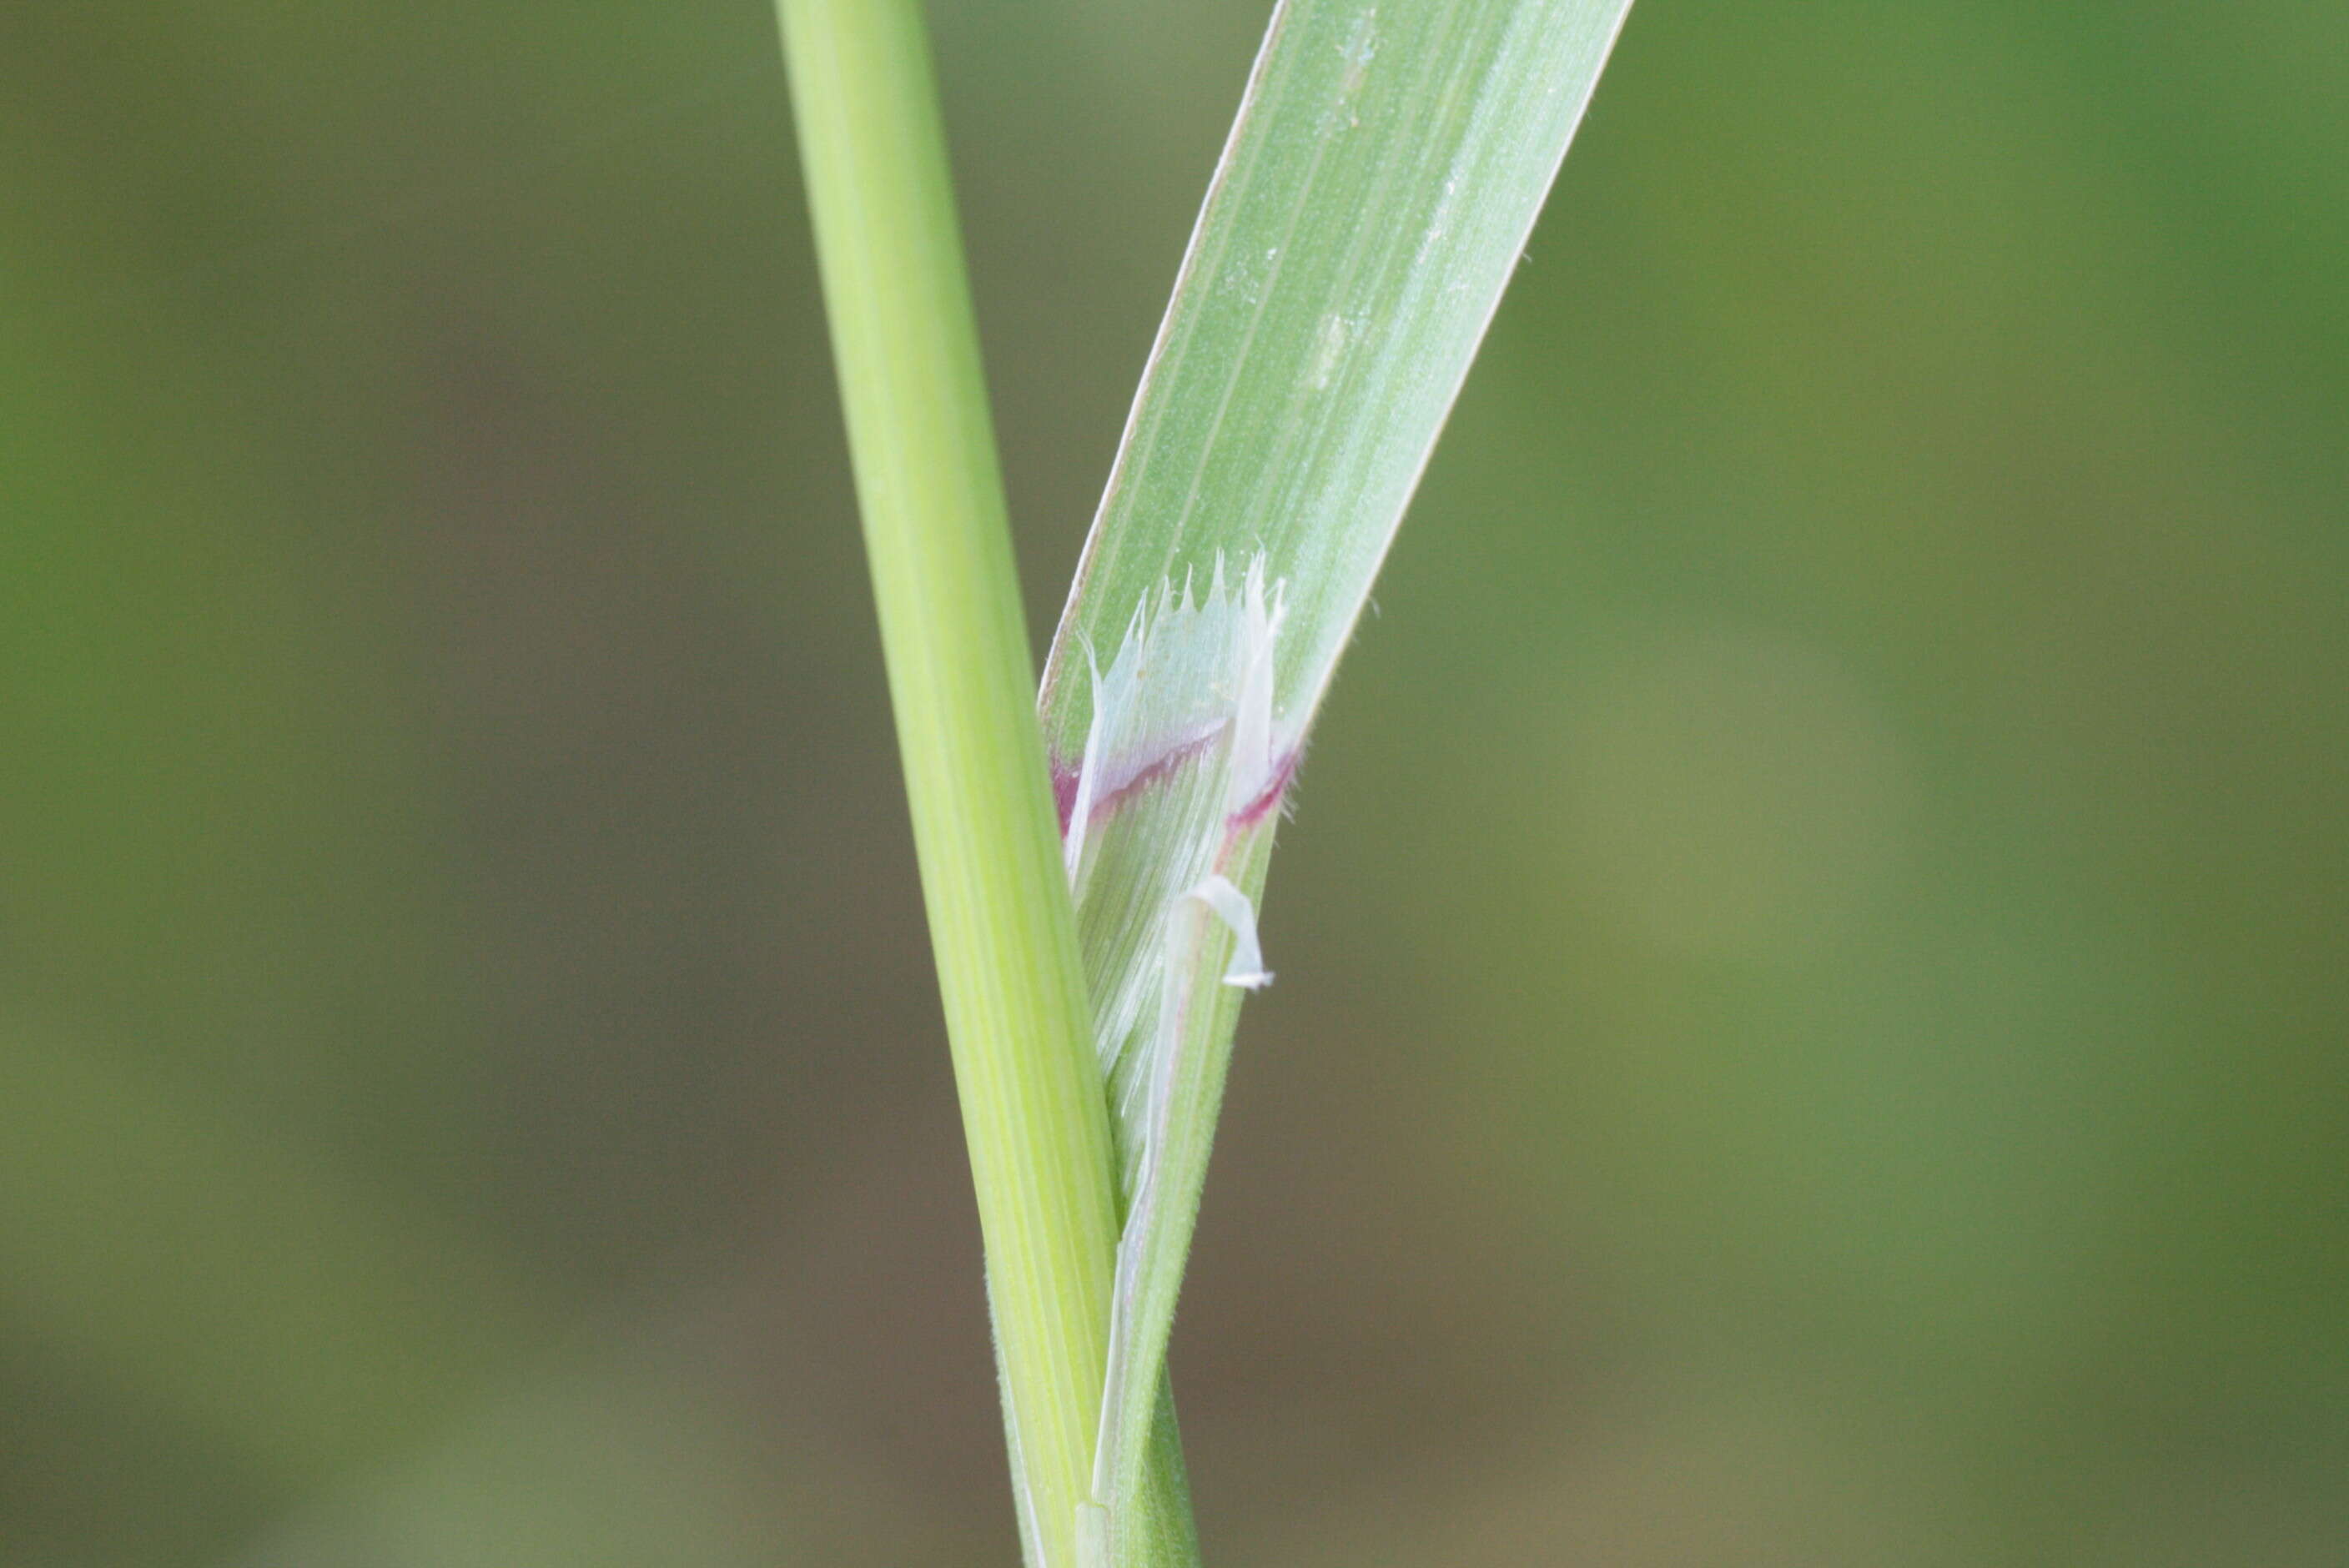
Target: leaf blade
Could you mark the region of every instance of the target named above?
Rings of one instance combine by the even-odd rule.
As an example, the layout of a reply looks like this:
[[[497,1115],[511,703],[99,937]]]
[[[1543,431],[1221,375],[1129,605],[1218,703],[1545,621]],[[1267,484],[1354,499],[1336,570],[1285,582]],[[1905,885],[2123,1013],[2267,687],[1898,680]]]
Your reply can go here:
[[[1081,649],[1115,645],[1126,618],[1160,583],[1209,572],[1218,552],[1238,563],[1262,551],[1272,580],[1288,584],[1291,624],[1276,705],[1302,727],[1319,698],[1619,31],[1630,0],[1465,0],[1376,6],[1355,0],[1289,0],[1278,9],[1188,251],[1053,643],[1040,706],[1055,758],[1073,762],[1091,717]]]
[[[1229,913],[1258,906],[1279,806],[1309,725],[1628,9],[1629,0],[1284,0],[1276,10],[1178,278],[1052,647],[1039,706],[1060,801],[1102,1068],[1111,1085],[1123,1214],[1095,1485],[1119,1568],[1196,1562],[1189,1530],[1164,1528],[1164,1352],[1205,1175],[1241,997],[1225,965],[1255,940]],[[1243,633],[1268,585],[1271,611],[1256,641]],[[1244,586],[1226,591],[1226,564],[1247,563]],[[1192,584],[1214,583],[1195,618]],[[1096,652],[1118,650],[1106,682]]]

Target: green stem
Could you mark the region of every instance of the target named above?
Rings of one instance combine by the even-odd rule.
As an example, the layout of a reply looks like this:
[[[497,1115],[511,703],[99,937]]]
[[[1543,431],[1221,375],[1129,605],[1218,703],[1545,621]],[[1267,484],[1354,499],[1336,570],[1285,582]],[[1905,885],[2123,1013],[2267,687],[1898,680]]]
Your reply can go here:
[[[980,1215],[1024,1544],[1037,1568],[1073,1568],[1077,1507],[1087,1500],[1105,1368],[1116,1229],[1109,1133],[1033,700],[1033,679],[918,0],[779,0],[787,61],[926,898]]]

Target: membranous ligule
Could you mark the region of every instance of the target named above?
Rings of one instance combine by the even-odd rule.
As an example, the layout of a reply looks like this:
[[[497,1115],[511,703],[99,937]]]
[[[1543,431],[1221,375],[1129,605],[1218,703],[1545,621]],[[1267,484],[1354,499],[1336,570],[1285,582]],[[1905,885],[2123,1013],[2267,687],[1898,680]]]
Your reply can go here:
[[[1242,992],[1268,983],[1248,886],[1261,887],[1262,864],[1297,758],[1298,735],[1277,707],[1274,653],[1283,617],[1283,594],[1258,556],[1231,583],[1219,558],[1204,592],[1168,582],[1135,611],[1106,671],[1088,649],[1092,710],[1081,758],[1055,763],[1055,781],[1098,1051],[1112,1107],[1123,1222],[1095,1495],[1114,1508],[1147,1428],[1231,1042],[1232,1013]]]
[[[1219,559],[1203,597],[1191,583],[1163,583],[1154,602],[1139,605],[1107,671],[1092,664],[1092,720],[1073,779],[1063,783],[1063,843],[1092,1005],[1094,1037],[1112,1097],[1121,1166],[1121,1194],[1130,1202],[1139,1181],[1149,1063],[1168,995],[1167,941],[1188,899],[1205,906],[1230,926],[1237,949],[1227,979],[1262,983],[1251,905],[1229,882],[1239,841],[1276,810],[1294,762],[1274,712],[1273,649],[1282,617],[1279,588],[1267,585],[1260,556],[1233,587]]]

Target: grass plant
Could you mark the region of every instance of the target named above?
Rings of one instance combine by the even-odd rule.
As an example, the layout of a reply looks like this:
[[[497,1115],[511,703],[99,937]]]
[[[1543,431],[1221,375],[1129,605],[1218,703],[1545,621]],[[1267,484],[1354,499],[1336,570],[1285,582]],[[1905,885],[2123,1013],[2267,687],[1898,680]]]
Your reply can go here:
[[[1165,1351],[1242,996],[1268,979],[1256,925],[1270,849],[1311,720],[1611,46],[1630,0],[1285,0],[1276,9],[1183,265],[1035,700],[918,0],[779,0],[797,121],[947,1021],[979,1208],[1022,1546],[1031,1568],[1165,1568],[1199,1560],[1165,1375]]]

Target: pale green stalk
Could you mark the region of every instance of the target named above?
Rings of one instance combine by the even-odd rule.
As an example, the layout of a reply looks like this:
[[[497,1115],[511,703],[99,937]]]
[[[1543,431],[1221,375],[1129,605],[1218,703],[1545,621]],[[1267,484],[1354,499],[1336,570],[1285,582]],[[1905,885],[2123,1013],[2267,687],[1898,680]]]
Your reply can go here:
[[[1025,1551],[1039,1568],[1072,1568],[1078,1509],[1087,1501],[1106,1361],[1116,1222],[1108,1128],[1032,699],[1033,683],[926,41],[916,0],[779,0],[790,77],[933,942],[976,1187]]]

